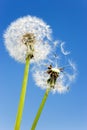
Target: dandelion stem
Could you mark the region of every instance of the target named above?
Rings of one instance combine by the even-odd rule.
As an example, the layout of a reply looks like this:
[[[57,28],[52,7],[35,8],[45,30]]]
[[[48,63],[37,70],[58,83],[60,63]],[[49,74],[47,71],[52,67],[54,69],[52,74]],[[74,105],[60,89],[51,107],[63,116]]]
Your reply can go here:
[[[31,130],[35,130],[37,124],[40,117],[41,113],[43,109],[48,96],[51,89],[49,88],[48,88],[45,93],[39,108],[33,123],[31,129]]]
[[[21,120],[22,120],[22,116],[24,105],[26,92],[28,77],[28,75],[30,63],[30,58],[28,58],[30,57],[26,58],[25,70],[24,71],[24,76],[22,84],[22,88],[20,98],[18,109],[17,114],[15,126],[14,130],[20,130]]]

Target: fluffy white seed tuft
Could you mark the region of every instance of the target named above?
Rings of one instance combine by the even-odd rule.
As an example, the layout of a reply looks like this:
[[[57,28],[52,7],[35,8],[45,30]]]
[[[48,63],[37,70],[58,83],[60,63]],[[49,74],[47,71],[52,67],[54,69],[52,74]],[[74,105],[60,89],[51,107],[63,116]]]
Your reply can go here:
[[[36,17],[29,16],[25,16],[25,17],[20,18],[10,24],[10,25],[7,29],[4,34],[5,45],[10,55],[11,56],[16,60],[21,62],[24,63],[26,58],[27,53],[27,49],[28,50],[26,45],[25,44],[24,45],[22,40],[24,35],[29,34],[33,34],[35,38],[34,50],[33,54],[34,52],[34,58],[31,60],[37,62],[40,60],[42,60],[46,58],[49,53],[51,49],[51,47],[49,43],[51,42],[51,36],[52,30],[51,30],[49,25],[46,24],[43,20]]]

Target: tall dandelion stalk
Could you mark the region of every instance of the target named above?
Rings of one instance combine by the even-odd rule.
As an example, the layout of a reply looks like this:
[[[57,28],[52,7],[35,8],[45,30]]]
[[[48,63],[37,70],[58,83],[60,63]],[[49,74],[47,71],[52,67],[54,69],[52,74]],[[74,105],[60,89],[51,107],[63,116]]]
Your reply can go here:
[[[31,129],[31,130],[35,130],[37,124],[43,109],[47,99],[50,91],[52,89],[48,88],[45,93],[39,108],[33,123]]]
[[[20,98],[18,109],[17,115],[16,119],[15,126],[14,130],[19,130],[20,128],[21,121],[22,119],[22,115],[24,106],[26,91],[27,87],[28,75],[30,63],[30,58],[26,58],[25,70],[24,71],[24,76],[23,80],[21,93]]]
[[[22,119],[24,105],[26,93],[28,78],[28,74],[29,70],[30,62],[33,63],[37,63],[41,60],[47,59],[46,58],[50,52],[51,48],[49,42],[51,42],[51,34],[52,32],[49,25],[48,25],[42,20],[36,17],[29,16],[25,16],[25,17],[20,18],[13,22],[11,24],[7,29],[4,34],[5,44],[6,47],[10,55],[11,56],[16,60],[22,63],[25,63],[24,77],[23,80],[21,93],[18,108],[14,130],[20,130],[21,123]]]

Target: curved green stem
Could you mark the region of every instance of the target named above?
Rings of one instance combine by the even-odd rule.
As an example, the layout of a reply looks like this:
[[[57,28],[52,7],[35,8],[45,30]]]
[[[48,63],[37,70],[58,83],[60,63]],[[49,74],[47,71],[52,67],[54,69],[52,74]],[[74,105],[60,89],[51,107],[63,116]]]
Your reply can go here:
[[[39,108],[33,123],[31,129],[31,130],[35,130],[37,124],[43,109],[48,96],[51,89],[49,88],[48,88],[45,93]]]
[[[30,58],[28,58],[30,57],[26,58],[25,70],[24,71],[24,76],[22,84],[22,88],[20,98],[18,109],[17,114],[15,125],[15,126],[14,130],[20,130],[21,120],[22,120],[22,116],[24,105],[26,92],[28,77],[28,75],[30,63]]]

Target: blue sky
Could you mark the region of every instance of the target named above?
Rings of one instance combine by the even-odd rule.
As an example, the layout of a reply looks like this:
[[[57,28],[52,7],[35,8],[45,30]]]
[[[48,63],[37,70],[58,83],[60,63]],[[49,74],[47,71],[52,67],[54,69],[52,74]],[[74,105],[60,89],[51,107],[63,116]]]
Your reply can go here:
[[[42,0],[44,1],[39,0],[35,1],[36,0],[14,0],[16,1],[8,0],[1,0],[0,3],[0,130],[13,130],[14,126],[17,109],[18,105],[20,92],[21,88],[21,82],[23,77],[24,65],[20,63],[17,62],[9,56],[6,50],[4,45],[4,41],[2,36],[4,31],[10,23],[21,16],[30,15],[36,16],[41,18],[45,21],[52,27],[53,31],[53,35],[54,39],[59,39],[65,41],[66,41],[67,45],[66,46],[72,53],[71,55],[73,59],[76,63],[78,67],[78,75],[76,81],[72,84],[71,89],[69,93],[63,95],[57,94],[54,95],[50,93],[50,94],[47,101],[39,121],[36,130],[86,130],[87,128],[87,100],[86,102],[87,96],[87,69],[86,71],[87,65],[86,57],[87,53],[87,1],[85,0]],[[43,91],[35,85],[35,84],[30,71],[28,86],[24,110],[22,123],[21,126],[21,130],[30,130],[31,126],[32,123],[42,98],[45,91]]]

